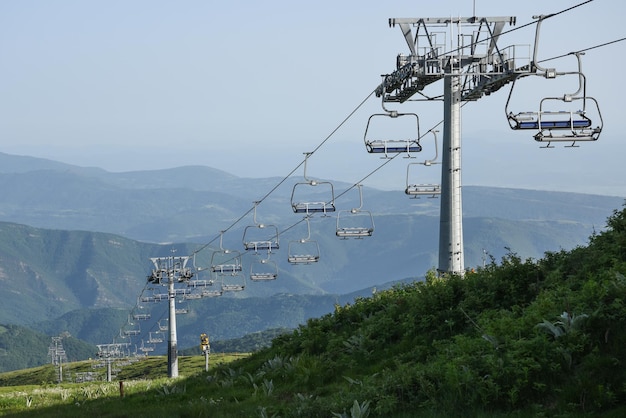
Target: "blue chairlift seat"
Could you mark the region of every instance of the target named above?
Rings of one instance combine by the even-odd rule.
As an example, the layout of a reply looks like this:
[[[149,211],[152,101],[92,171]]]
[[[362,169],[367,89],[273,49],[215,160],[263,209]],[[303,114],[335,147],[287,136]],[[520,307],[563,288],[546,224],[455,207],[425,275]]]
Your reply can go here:
[[[295,213],[301,214],[318,213],[324,213],[335,212],[336,208],[333,202],[327,202],[321,201],[319,202],[292,202],[292,208]]]
[[[515,115],[510,114],[509,118],[512,122],[511,128],[516,129],[527,129],[531,130],[554,129],[580,129],[589,128],[592,124],[592,120],[580,112],[563,112],[526,112]]]
[[[417,140],[374,140],[366,142],[366,149],[368,153],[378,154],[403,153],[413,153],[422,152],[422,147]]]
[[[410,155],[412,153],[417,153],[422,151],[422,147],[419,142],[420,137],[419,122],[419,117],[414,113],[399,113],[395,111],[389,111],[383,114],[380,113],[371,115],[368,120],[364,135],[364,142],[368,153],[377,154],[384,154],[384,157],[389,158],[388,154],[406,153]],[[408,117],[415,120],[415,130],[410,132],[408,136],[412,139],[385,139],[375,138],[382,133],[380,132],[372,134],[370,130],[372,126],[372,122],[375,118],[380,121],[389,118],[395,120],[402,117]],[[379,125],[379,121],[375,124]]]

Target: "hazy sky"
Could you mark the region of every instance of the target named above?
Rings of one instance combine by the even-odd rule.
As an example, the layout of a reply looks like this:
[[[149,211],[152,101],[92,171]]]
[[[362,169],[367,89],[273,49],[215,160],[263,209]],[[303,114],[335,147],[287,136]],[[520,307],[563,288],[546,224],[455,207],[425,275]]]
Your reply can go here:
[[[389,17],[429,17],[478,16],[517,16],[517,26],[506,26],[505,31],[533,22],[532,15],[555,13],[583,2],[570,0],[517,2],[476,0],[420,1],[320,0],[313,2],[286,0],[245,1],[77,0],[0,0],[0,152],[52,159],[81,166],[97,166],[110,171],[133,171],[203,164],[243,177],[285,176],[302,161],[303,153],[316,149],[381,81],[380,75],[394,71],[397,53],[409,53],[399,28],[388,27]],[[508,87],[462,108],[463,184],[571,191],[626,196],[626,173],[622,102],[626,41],[587,51],[583,59],[588,94],[599,100],[605,128],[598,142],[581,144],[580,148],[541,149],[530,133],[510,130],[504,111]],[[550,58],[624,38],[625,2],[610,0],[596,0],[545,21],[540,39],[540,58]],[[356,182],[385,162],[365,151],[363,136],[369,115],[381,111],[380,100],[372,96],[309,160],[308,176]],[[364,181],[365,186],[402,190],[406,184],[406,159],[397,158]],[[420,114],[421,131],[426,131],[443,119],[441,102],[401,104],[401,110]],[[534,41],[534,25],[501,36],[500,46],[521,45],[519,51],[529,50]],[[526,79],[516,87],[531,108],[514,110],[535,110],[544,92],[540,80]],[[563,71],[576,70],[572,57],[547,62]],[[560,94],[576,90],[576,79],[571,79]],[[438,177],[437,168],[424,169],[424,177]],[[439,82],[428,91],[441,94],[444,85]]]

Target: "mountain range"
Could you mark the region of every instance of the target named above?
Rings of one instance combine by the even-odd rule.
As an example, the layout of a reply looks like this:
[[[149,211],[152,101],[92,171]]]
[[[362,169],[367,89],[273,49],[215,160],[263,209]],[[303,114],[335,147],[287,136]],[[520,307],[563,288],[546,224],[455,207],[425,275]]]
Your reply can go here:
[[[263,283],[247,282],[245,291],[215,299],[190,302],[190,313],[180,318],[181,340],[194,345],[198,332],[209,332],[217,338],[232,338],[269,328],[291,327],[332,310],[333,306],[398,281],[418,279],[437,265],[439,199],[410,199],[401,191],[384,191],[364,186],[362,197],[351,184],[322,180],[333,185],[338,212],[359,207],[373,217],[374,235],[361,240],[343,240],[336,238],[337,213],[327,217],[311,217],[309,239],[319,245],[319,263],[294,267],[286,261],[290,243],[297,243],[309,233],[301,215],[294,214],[290,203],[303,178],[241,178],[213,168],[196,166],[162,170],[113,173],[97,168],[74,166],[44,159],[0,153],[0,280],[7,296],[0,308],[0,324],[21,324],[51,334],[67,331],[94,344],[113,336],[141,294],[158,291],[147,287],[146,278],[153,267],[150,258],[172,255],[193,255],[193,264],[207,266],[212,255],[226,248],[241,251],[245,272],[260,257],[242,249],[247,227],[263,223],[280,231],[280,249],[269,257],[277,265],[278,279]],[[472,186],[465,186],[463,193],[465,264],[469,268],[513,252],[524,258],[539,258],[546,252],[572,248],[584,244],[590,235],[602,229],[608,216],[623,204],[623,197]],[[316,190],[310,196],[328,201],[327,191]],[[148,307],[158,317],[165,304]]]

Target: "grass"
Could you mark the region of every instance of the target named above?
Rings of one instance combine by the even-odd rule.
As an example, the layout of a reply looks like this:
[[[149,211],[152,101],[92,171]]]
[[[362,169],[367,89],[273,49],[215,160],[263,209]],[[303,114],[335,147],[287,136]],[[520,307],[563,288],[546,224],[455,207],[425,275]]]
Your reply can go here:
[[[124,367],[118,374],[118,381],[106,382],[106,372],[104,368],[94,369],[95,361],[83,361],[65,365],[65,371],[71,375],[96,371],[99,380],[79,383],[52,383],[55,378],[55,368],[51,365],[0,374],[0,416],[37,417],[83,417],[87,416],[102,417],[175,417],[188,414],[184,411],[193,411],[193,416],[203,416],[204,406],[221,401],[208,398],[202,391],[202,381],[206,382],[205,360],[204,356],[186,356],[178,358],[179,378],[167,378],[167,357],[149,357]],[[210,370],[217,366],[247,356],[247,354],[212,354],[210,358]]]

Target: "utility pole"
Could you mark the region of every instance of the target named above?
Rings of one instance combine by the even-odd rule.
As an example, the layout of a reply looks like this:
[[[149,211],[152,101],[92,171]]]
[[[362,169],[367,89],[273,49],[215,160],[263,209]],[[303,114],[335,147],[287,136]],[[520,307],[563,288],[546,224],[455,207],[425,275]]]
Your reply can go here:
[[[376,95],[383,98],[383,102],[396,102],[403,103],[430,84],[443,79],[444,124],[442,154],[440,224],[439,239],[439,273],[464,274],[464,254],[462,216],[461,141],[461,101],[474,101],[497,90],[522,75],[530,72],[530,56],[526,67],[515,63],[515,47],[498,48],[497,41],[505,24],[515,25],[516,17],[473,17],[466,18],[389,18],[389,26],[400,28],[410,50],[410,55],[399,54],[396,61],[396,70],[385,76],[384,82],[376,88]],[[446,43],[447,33],[451,39]],[[467,28],[468,34],[462,33]]]
[[[177,329],[176,328],[176,297],[177,293],[174,284],[188,282],[194,274],[187,266],[190,256],[170,256],[168,257],[162,257],[150,258],[154,265],[154,269],[148,279],[148,283],[168,285],[169,317],[168,325],[169,329],[168,350],[168,377],[173,378],[178,377]]]

